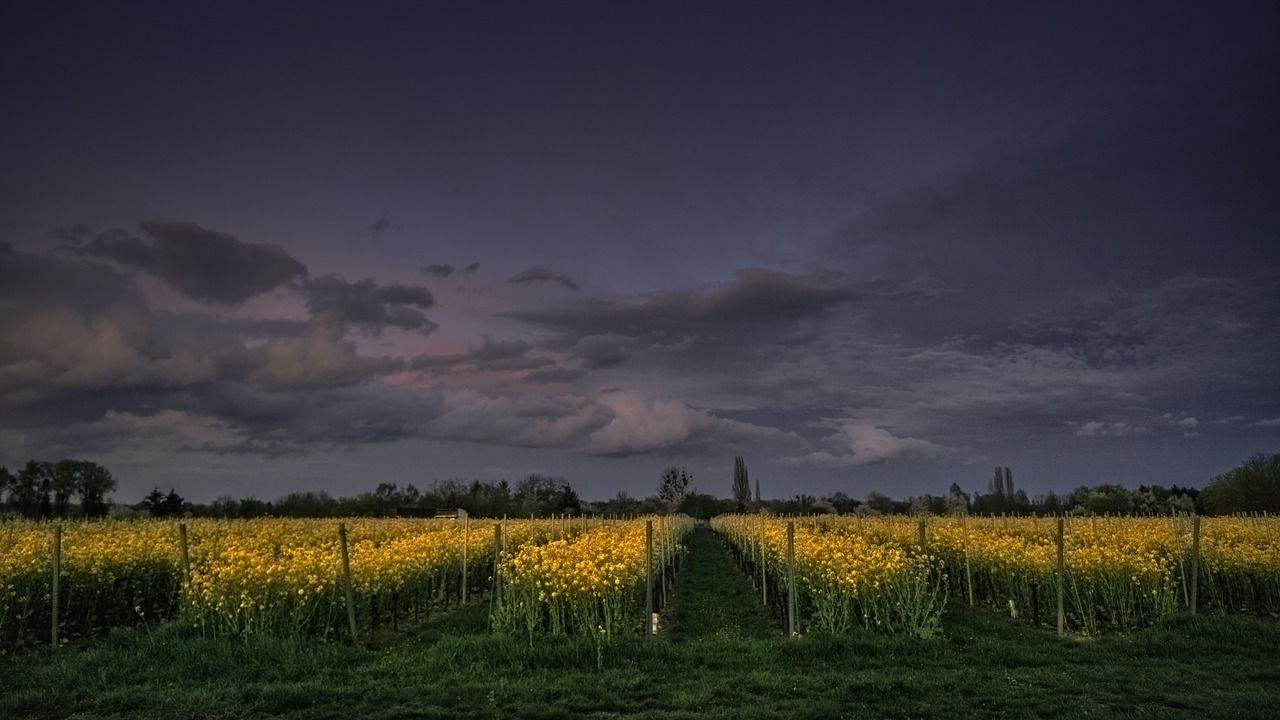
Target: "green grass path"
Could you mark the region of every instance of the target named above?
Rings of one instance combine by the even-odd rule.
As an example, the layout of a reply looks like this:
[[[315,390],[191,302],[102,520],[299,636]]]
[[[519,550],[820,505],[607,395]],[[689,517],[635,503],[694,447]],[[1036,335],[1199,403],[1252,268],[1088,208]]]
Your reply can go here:
[[[760,639],[775,635],[779,632],[762,604],[759,593],[739,569],[725,541],[707,527],[699,527],[691,535],[686,556],[673,588],[671,599],[665,612],[663,633],[673,642],[684,642],[711,637]]]

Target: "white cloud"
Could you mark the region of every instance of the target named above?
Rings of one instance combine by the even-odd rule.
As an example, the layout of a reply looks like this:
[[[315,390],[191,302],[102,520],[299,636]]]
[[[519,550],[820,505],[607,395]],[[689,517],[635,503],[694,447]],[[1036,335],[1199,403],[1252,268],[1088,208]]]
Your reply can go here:
[[[1280,427],[1280,417],[1260,420],[1252,424],[1254,427],[1269,428]]]
[[[788,435],[778,430],[720,418],[703,411],[696,410],[679,401],[648,398],[640,392],[617,390],[601,394],[597,402],[612,412],[613,417],[605,426],[590,434],[589,451],[598,454],[631,454],[705,443],[710,441],[725,442],[779,439]]]
[[[1108,423],[1097,421],[1085,422],[1074,434],[1077,437],[1121,437],[1146,434],[1148,432],[1147,428],[1140,426],[1134,426],[1124,422],[1116,422]]]
[[[833,451],[817,451],[804,456],[787,458],[782,461],[789,464],[809,463],[828,467],[848,467],[883,463],[905,456],[937,457],[951,452],[950,448],[917,438],[896,436],[881,428],[865,424],[845,423],[840,430],[824,439]]]

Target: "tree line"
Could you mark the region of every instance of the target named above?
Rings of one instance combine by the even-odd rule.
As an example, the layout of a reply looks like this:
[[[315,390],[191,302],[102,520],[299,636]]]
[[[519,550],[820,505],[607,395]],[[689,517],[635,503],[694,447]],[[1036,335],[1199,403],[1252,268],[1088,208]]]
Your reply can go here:
[[[116,489],[117,481],[107,469],[93,462],[69,459],[51,463],[32,459],[17,474],[4,467],[0,467],[0,494],[4,507],[19,516],[34,519],[79,517],[105,517],[111,508],[106,495]]]
[[[1280,512],[1280,454],[1266,455],[1258,453],[1236,468],[1213,478],[1203,490],[1180,486],[1142,485],[1135,490],[1111,483],[1083,486],[1062,494],[1052,492],[1032,497],[1015,485],[1010,467],[996,467],[983,492],[967,493],[955,482],[944,495],[923,494],[898,500],[876,490],[859,499],[840,491],[819,497],[802,493],[784,498],[762,498],[759,478],[752,483],[743,457],[735,457],[728,499],[699,491],[686,467],[671,466],[661,472],[653,495],[637,498],[624,491],[602,501],[582,501],[566,478],[533,473],[517,482],[449,479],[435,481],[423,489],[382,482],[372,491],[339,498],[323,491],[294,492],[272,501],[224,496],[208,504],[189,503],[172,489],[166,494],[157,487],[135,505],[114,505],[105,496],[118,486],[110,471],[89,461],[65,460],[55,463],[31,461],[16,474],[0,466],[0,514],[32,518],[102,517],[112,511],[119,515],[221,517],[361,517],[430,516],[440,511],[463,510],[476,517],[576,515],[583,514],[620,516],[645,514],[680,513],[703,519],[726,513],[763,511],[777,514],[852,513],[877,514],[949,514],[956,513],[1028,515],[1083,514],[1138,514]]]

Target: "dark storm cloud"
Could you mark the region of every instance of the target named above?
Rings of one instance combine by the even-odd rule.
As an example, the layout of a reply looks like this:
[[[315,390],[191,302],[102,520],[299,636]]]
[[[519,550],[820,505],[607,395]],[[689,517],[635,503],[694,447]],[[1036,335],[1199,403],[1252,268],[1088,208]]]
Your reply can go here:
[[[381,284],[368,278],[352,283],[333,275],[310,279],[306,287],[308,309],[315,315],[325,315],[376,334],[389,327],[429,334],[438,327],[418,309],[428,309],[434,305],[434,298],[426,287],[394,284]]]
[[[856,218],[831,246],[855,267],[901,280],[926,278],[943,292],[927,312],[884,317],[884,327],[925,339],[972,333],[989,341],[1015,341],[1020,328],[1057,326],[1076,333],[1078,324],[1094,325],[1134,300],[1135,294],[1181,274],[1238,278],[1241,283],[1258,283],[1256,269],[1280,266],[1280,245],[1274,242],[1274,230],[1280,223],[1280,139],[1272,129],[1280,122],[1280,60],[1269,57],[1180,84],[1159,85],[1089,119],[1052,133],[1032,149],[986,161],[939,183],[885,197]]]
[[[425,266],[421,269],[423,273],[442,278],[446,278],[457,272],[468,275],[473,275],[479,270],[479,262],[474,262],[462,268],[457,268],[451,264],[433,264]]]
[[[580,289],[575,281],[563,274],[554,272],[536,265],[525,270],[508,279],[507,283],[526,284],[534,282],[549,282],[556,283],[569,289]]]
[[[77,253],[110,259],[154,275],[191,299],[227,304],[238,304],[307,274],[307,267],[287,254],[278,244],[248,244],[228,234],[206,229],[192,222],[141,222],[139,230],[150,242],[119,230],[100,234],[73,247]]]
[[[706,292],[670,292],[630,303],[593,298],[559,309],[514,311],[507,315],[523,322],[557,331],[565,345],[571,345],[589,336],[614,336],[630,338],[655,338],[676,336],[713,337],[725,332],[740,332],[746,326],[775,327],[789,322],[819,317],[840,304],[869,297],[881,289],[879,283],[869,283],[860,289],[847,284],[840,275],[825,271],[803,276],[767,269],[754,268],[736,271],[736,280]]]
[[[472,349],[465,353],[444,355],[418,356],[412,359],[408,365],[411,369],[429,372],[434,375],[462,373],[507,372],[545,367],[554,361],[544,358],[532,358],[528,355],[534,348],[525,341],[496,341],[488,336],[483,336],[480,347]]]
[[[579,369],[573,369],[554,367],[533,371],[524,378],[525,382],[537,384],[558,384],[571,383],[585,376],[587,371]]]
[[[173,314],[151,306],[130,275],[101,261],[0,251],[0,405],[7,408],[0,425],[32,434],[91,423],[101,427],[79,429],[90,434],[118,433],[122,443],[138,428],[127,419],[169,410],[214,419],[230,427],[245,427],[252,418],[237,416],[227,392],[276,397],[323,398],[327,393],[364,385],[372,379],[404,368],[401,359],[363,356],[343,336],[341,322],[325,313],[308,321],[225,319],[209,315]],[[426,296],[412,290],[391,286],[369,292],[374,297],[400,302],[426,302]],[[245,337],[266,338],[266,342],[245,345]]]

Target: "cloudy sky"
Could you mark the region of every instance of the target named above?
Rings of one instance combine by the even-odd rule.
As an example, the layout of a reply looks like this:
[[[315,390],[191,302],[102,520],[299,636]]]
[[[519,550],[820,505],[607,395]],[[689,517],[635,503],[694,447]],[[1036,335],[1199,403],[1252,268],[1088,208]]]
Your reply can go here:
[[[663,467],[685,465],[701,490],[728,496],[734,455],[743,455],[766,496],[944,492],[950,483],[981,490],[996,464],[1032,495],[1102,482],[1199,485],[1256,452],[1280,452],[1280,61],[1277,6],[1263,3],[1091,3],[477,2],[5,3],[0,29],[0,465],[75,457],[100,461],[120,479],[119,501],[135,501],[156,484],[196,500],[320,489],[339,494],[446,478],[517,479],[533,471],[565,476],[585,498],[650,494]]]

